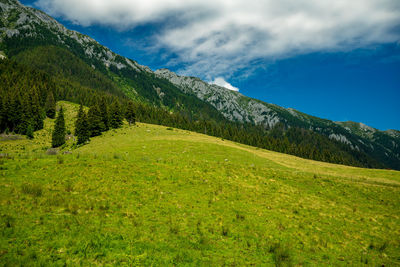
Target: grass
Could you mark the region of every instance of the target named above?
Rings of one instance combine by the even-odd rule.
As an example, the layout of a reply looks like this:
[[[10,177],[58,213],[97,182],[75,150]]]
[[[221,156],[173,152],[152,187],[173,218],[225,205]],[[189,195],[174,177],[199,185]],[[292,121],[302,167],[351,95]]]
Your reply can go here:
[[[92,139],[88,145],[75,148],[72,139],[56,156],[45,154],[51,143],[47,140],[54,120],[46,120],[45,129],[35,133],[35,139],[0,140],[0,154],[8,156],[0,158],[0,265],[161,265],[210,266],[220,265],[295,266],[299,265],[372,266],[400,266],[400,172],[355,168],[301,159],[296,157],[255,148],[191,132],[153,125],[140,124],[111,131]],[[78,106],[63,101],[69,129],[73,130],[73,118]],[[73,154],[62,154],[70,150]]]

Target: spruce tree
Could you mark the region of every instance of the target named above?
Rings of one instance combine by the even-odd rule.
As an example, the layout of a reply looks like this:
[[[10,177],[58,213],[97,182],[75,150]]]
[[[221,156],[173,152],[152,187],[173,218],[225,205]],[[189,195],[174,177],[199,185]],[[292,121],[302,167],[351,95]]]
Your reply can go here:
[[[115,100],[111,105],[110,110],[110,126],[113,128],[118,128],[122,126],[123,122],[123,114],[120,106],[119,101]]]
[[[101,135],[101,133],[104,129],[105,128],[104,124],[102,120],[101,114],[98,106],[96,105],[94,105],[89,109],[87,118],[89,128],[90,136],[91,137]]]
[[[66,131],[65,124],[64,115],[62,107],[61,106],[57,117],[58,118],[56,118],[54,130],[52,136],[52,147],[58,147],[64,144],[65,143],[65,139]]]
[[[129,125],[134,124],[135,124],[136,117],[135,112],[134,105],[132,101],[129,101],[127,107],[126,113],[125,116],[127,120],[129,123]]]
[[[53,93],[50,91],[47,96],[47,97],[45,105],[45,110],[47,117],[54,119],[55,118],[56,110],[56,102],[54,98]]]
[[[90,137],[88,121],[86,112],[83,110],[83,106],[81,104],[78,112],[77,119],[75,125],[75,135],[77,136],[78,142],[76,143],[80,144],[83,144],[89,141],[89,137]]]
[[[81,133],[80,138],[78,136],[78,144],[83,144],[89,141],[90,140],[90,136],[88,120],[87,114],[88,113],[84,112],[82,117],[82,121],[81,128],[82,129]]]
[[[100,103],[99,107],[100,111],[100,115],[101,115],[104,126],[104,129],[101,131],[105,131],[109,130],[109,111],[107,102],[105,97],[102,97]]]

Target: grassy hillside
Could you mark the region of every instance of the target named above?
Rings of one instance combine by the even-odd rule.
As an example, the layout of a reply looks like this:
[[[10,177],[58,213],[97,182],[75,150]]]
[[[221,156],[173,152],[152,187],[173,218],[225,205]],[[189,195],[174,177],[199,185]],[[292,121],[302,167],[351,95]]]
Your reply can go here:
[[[72,154],[46,155],[46,150],[50,146],[49,137],[54,120],[46,119],[44,129],[35,133],[35,140],[15,139],[7,135],[0,138],[0,265],[68,264],[73,265],[196,265],[312,265],[395,266],[400,264],[400,173],[395,171],[363,169],[312,161],[255,148],[191,132],[146,124],[139,125],[108,132],[91,140],[90,144],[75,149],[71,139],[63,149]],[[67,128],[71,129],[78,106],[62,101],[66,114]]]

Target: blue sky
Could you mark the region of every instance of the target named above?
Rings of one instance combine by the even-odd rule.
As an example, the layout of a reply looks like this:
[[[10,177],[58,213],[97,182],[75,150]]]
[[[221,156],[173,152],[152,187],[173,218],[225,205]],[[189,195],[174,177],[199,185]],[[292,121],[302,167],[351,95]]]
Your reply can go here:
[[[379,129],[400,129],[400,2],[396,0],[339,0],[335,1],[303,0],[262,1],[196,0],[130,0],[96,0],[22,0],[22,4],[28,4],[47,12],[67,27],[88,35],[115,52],[155,69],[166,67],[183,75],[197,76],[208,82],[215,82],[236,88],[245,95],[285,107],[290,107],[312,115],[337,121],[358,121]]]

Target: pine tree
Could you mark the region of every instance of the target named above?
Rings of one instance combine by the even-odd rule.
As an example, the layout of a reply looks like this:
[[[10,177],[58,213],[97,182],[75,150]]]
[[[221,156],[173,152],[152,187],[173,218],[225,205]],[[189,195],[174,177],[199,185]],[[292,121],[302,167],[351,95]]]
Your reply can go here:
[[[89,141],[89,137],[90,137],[88,121],[86,112],[83,109],[83,105],[80,105],[79,111],[78,112],[77,119],[75,125],[75,136],[76,134],[78,140],[78,144],[83,144]]]
[[[89,109],[87,118],[88,124],[88,128],[90,133],[90,137],[101,135],[102,132],[105,127],[103,122],[99,108],[97,105],[94,105]]]
[[[47,117],[54,119],[55,118],[56,110],[56,102],[55,100],[52,92],[49,92],[47,96],[46,102],[45,105],[45,110]]]
[[[129,101],[127,107],[126,113],[125,116],[127,120],[129,123],[129,125],[134,124],[135,124],[136,117],[135,112],[134,105],[132,101]]]
[[[61,106],[57,117],[58,118],[56,118],[54,130],[52,136],[52,147],[58,147],[64,144],[65,143],[65,139],[66,131],[65,124],[64,115],[62,107]]]
[[[119,101],[115,100],[111,105],[110,110],[110,126],[113,128],[118,128],[122,126],[123,122],[123,117]]]

